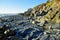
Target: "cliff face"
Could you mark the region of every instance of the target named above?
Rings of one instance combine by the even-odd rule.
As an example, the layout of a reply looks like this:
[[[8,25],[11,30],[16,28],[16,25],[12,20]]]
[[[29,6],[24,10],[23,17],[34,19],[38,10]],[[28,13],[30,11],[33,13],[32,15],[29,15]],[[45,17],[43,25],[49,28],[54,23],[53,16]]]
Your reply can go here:
[[[17,15],[8,16],[0,17],[0,40],[60,40],[60,0],[48,0],[47,2],[39,5],[31,9],[32,8],[28,9],[29,10],[25,12]]]
[[[30,16],[31,16],[31,21],[33,24],[33,21],[36,25],[37,24],[41,26],[46,26],[44,27],[49,26],[46,28],[50,28],[49,25],[54,24],[52,25],[58,24],[60,27],[60,0],[50,0],[45,3],[39,5],[33,8],[33,9]],[[37,22],[39,23],[36,23]]]

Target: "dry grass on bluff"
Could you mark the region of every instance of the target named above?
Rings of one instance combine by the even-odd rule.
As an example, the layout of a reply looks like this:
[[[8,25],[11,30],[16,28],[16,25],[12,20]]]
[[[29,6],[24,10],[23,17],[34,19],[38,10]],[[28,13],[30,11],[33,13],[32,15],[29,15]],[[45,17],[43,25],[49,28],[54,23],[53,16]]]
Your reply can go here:
[[[46,3],[41,4],[33,8],[32,11],[30,15],[32,19],[31,19],[31,21],[33,24],[36,24],[37,21],[38,25],[42,26],[45,25],[45,28],[46,28],[46,26],[47,26],[47,29],[51,28],[49,27],[49,25],[54,24],[55,25],[55,24],[59,24],[60,25],[60,0],[49,0],[49,1],[47,1]],[[48,25],[48,26],[47,25]]]

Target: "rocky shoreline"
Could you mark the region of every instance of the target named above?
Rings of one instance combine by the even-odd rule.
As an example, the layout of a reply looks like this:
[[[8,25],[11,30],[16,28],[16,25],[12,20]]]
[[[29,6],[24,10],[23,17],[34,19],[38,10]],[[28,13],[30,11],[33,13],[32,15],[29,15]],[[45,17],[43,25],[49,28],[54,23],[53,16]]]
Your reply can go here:
[[[60,5],[59,7],[60,3],[60,0],[50,0],[45,3],[39,5],[33,8],[27,9],[29,10],[23,13],[17,14],[19,15],[14,15],[8,16],[0,17],[0,40],[60,40]]]

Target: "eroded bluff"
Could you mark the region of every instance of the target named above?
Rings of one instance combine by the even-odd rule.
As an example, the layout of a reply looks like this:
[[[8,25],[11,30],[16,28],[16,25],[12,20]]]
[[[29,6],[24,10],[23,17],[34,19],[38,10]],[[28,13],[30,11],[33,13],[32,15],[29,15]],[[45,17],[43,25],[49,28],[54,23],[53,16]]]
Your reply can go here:
[[[18,14],[20,15],[16,15],[10,16],[0,17],[0,40],[60,40],[60,0],[48,0],[47,2],[39,5],[31,9],[31,8],[23,14],[24,13]]]

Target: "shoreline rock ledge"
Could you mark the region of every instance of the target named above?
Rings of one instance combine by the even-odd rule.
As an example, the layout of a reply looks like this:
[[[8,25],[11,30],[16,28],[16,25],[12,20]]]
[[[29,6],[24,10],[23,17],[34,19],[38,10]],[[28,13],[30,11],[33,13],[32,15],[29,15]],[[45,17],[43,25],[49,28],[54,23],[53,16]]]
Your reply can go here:
[[[18,15],[14,15],[8,16],[0,17],[0,40],[60,40],[60,0],[48,0],[47,2],[36,6],[33,8],[28,9],[27,11],[23,13],[19,13]]]

